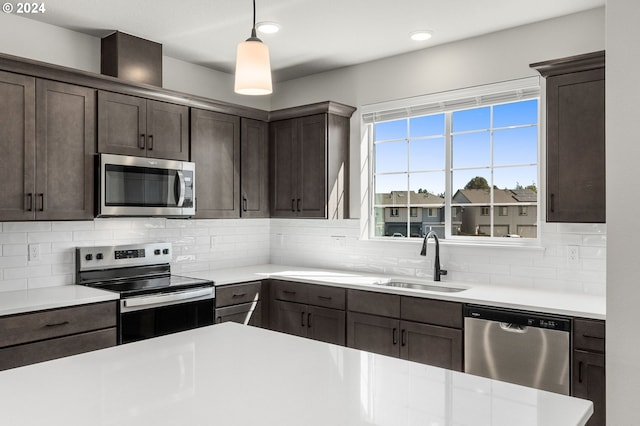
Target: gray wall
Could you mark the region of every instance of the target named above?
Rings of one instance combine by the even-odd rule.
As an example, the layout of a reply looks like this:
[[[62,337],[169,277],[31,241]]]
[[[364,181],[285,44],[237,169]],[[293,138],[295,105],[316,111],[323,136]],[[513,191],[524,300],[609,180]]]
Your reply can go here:
[[[640,146],[637,142],[637,121],[640,114],[638,103],[640,92],[636,71],[640,65],[640,52],[637,47],[637,42],[640,38],[640,4],[634,0],[607,0],[606,109],[607,155],[607,230],[608,234],[607,259],[607,344],[606,348],[607,376],[607,425],[629,425],[638,423],[638,397],[640,393],[640,364],[637,357],[640,352],[640,334],[637,330],[640,293],[638,278],[640,271],[639,255],[640,229],[629,225],[629,216],[638,211],[640,204],[635,197],[628,197],[628,192],[640,160]]]

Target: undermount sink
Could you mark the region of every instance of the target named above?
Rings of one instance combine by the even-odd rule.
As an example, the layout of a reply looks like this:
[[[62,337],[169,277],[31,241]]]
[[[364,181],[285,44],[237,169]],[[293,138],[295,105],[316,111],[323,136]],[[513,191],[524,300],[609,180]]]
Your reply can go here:
[[[398,280],[391,280],[387,282],[377,283],[379,285],[389,287],[393,287],[413,289],[429,291],[440,292],[452,293],[459,292],[467,290],[466,288],[454,287],[442,285],[433,285],[424,283],[420,283],[410,282]]]

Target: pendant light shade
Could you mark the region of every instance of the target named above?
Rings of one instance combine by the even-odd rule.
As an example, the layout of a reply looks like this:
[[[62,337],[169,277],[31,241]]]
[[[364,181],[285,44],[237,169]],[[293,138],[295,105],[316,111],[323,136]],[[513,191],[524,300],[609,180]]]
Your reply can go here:
[[[269,53],[268,46],[261,41],[256,35],[255,24],[255,0],[253,2],[253,27],[251,33],[251,37],[245,41],[238,44],[236,62],[234,91],[239,94],[250,95],[264,95],[272,93],[272,84]]]

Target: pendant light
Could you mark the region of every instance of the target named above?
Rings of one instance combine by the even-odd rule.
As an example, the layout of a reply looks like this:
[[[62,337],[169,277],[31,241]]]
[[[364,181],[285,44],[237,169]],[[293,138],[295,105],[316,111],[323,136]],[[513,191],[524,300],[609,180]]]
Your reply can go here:
[[[239,94],[250,95],[264,95],[272,93],[272,84],[268,46],[261,41],[256,35],[256,15],[255,0],[253,0],[253,25],[250,38],[245,41],[238,44],[237,51],[234,91]]]

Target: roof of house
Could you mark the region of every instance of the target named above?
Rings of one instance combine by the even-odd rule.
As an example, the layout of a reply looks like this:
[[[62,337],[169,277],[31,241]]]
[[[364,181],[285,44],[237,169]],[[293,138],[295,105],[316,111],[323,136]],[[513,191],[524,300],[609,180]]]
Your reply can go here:
[[[410,205],[419,205],[423,204],[438,205],[444,204],[444,198],[432,194],[424,193],[418,193],[414,191],[392,191],[388,193],[375,193],[375,205],[391,205],[406,206],[408,203],[407,197],[409,197]]]
[[[494,203],[534,202],[537,202],[537,194],[533,190],[526,188],[521,189],[494,189]],[[461,203],[488,204],[490,203],[490,193],[489,189],[463,189],[457,191],[453,198],[454,202]]]

